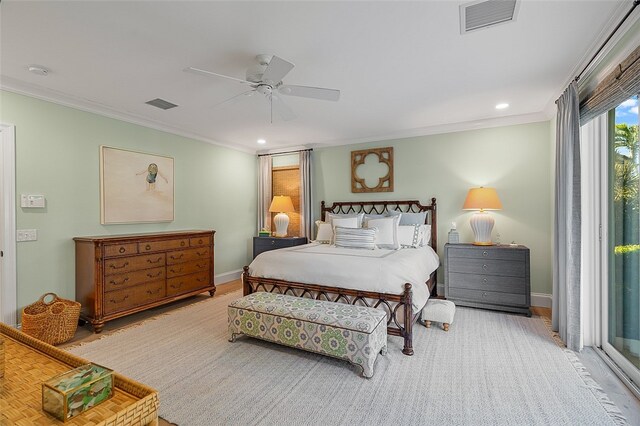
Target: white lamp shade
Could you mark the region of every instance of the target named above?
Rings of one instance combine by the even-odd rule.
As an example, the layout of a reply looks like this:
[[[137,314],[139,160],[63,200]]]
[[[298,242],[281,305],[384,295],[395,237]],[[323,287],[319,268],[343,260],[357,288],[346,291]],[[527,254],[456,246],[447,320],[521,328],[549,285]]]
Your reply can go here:
[[[493,245],[491,238],[491,233],[495,222],[493,218],[490,214],[484,211],[478,211],[471,217],[470,222],[471,227],[474,233],[475,238],[474,245]]]

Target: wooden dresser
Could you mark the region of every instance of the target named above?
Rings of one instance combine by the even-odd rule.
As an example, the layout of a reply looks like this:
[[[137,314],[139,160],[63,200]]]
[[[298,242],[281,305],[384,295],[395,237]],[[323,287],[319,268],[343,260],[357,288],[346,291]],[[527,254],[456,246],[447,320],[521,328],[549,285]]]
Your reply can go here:
[[[82,304],[80,318],[91,323],[96,333],[101,332],[105,322],[127,315],[207,291],[213,296],[216,289],[214,283],[214,230],[205,231],[185,231],[149,234],[139,234],[74,238],[76,255],[76,300]]]
[[[519,313],[530,316],[530,269],[529,248],[520,245],[514,246],[507,245],[499,246],[477,246],[470,244],[446,244],[444,261],[445,277],[445,297],[459,305]]]

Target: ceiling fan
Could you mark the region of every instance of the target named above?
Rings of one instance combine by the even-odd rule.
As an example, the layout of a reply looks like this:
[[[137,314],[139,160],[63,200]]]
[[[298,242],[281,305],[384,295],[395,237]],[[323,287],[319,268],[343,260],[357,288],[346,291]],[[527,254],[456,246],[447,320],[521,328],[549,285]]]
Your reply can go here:
[[[262,94],[269,101],[270,107],[271,122],[273,122],[273,109],[285,120],[291,120],[296,116],[283,101],[279,95],[293,96],[332,101],[338,101],[340,96],[340,90],[296,85],[284,85],[282,79],[294,68],[294,64],[276,56],[262,54],[256,56],[257,64],[247,70],[245,79],[233,77],[194,67],[187,67],[185,71],[207,76],[212,76],[226,78],[249,86],[250,89],[232,97],[215,106],[218,106],[244,96],[250,96],[256,93]]]

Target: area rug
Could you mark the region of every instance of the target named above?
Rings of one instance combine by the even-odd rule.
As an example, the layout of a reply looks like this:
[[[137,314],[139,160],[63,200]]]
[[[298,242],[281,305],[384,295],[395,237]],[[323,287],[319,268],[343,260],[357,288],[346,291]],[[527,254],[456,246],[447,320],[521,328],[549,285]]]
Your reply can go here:
[[[357,368],[345,362],[244,337],[233,343],[227,341],[227,304],[240,296],[239,290],[189,306],[71,349],[72,353],[106,366],[159,390],[160,416],[181,426],[218,425],[301,425],[312,424],[335,425],[370,424],[417,425],[553,425],[558,424],[602,425],[627,424],[621,414],[583,369],[578,360],[555,343],[541,319],[460,307],[448,333],[436,326],[429,329],[417,324],[414,335],[415,356],[402,355],[402,339],[389,336],[389,354],[378,357],[373,379],[362,379]]]

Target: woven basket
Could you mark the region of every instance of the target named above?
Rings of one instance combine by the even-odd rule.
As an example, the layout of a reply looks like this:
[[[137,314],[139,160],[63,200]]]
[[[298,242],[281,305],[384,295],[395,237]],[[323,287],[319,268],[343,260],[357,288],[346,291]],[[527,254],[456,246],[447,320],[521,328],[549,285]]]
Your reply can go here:
[[[22,332],[50,344],[55,345],[68,341],[74,336],[78,323],[81,304],[78,302],[62,299],[53,293],[46,293],[40,297],[38,301],[25,307],[22,312]],[[46,296],[52,296],[51,302],[45,302]]]

